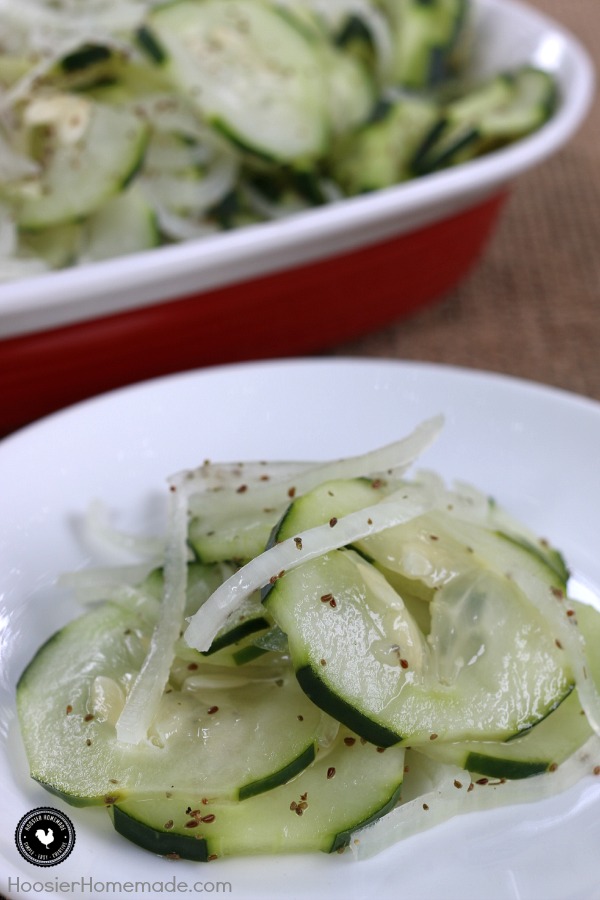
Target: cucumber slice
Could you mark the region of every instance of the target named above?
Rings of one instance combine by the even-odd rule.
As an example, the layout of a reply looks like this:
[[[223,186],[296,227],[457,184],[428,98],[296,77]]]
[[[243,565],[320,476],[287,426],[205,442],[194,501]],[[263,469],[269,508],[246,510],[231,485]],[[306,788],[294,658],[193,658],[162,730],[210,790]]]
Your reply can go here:
[[[395,53],[393,72],[394,79],[398,84],[413,89],[428,88],[438,84],[447,78],[452,69],[452,62],[456,46],[467,19],[468,0],[396,0],[385,4],[390,17]]]
[[[334,38],[336,45],[342,48],[346,53],[350,53],[366,63],[372,69],[377,68],[377,46],[372,31],[366,21],[359,15],[348,12],[343,17],[334,33]],[[373,11],[377,14],[377,10]]]
[[[22,229],[38,229],[78,220],[92,213],[107,199],[122,190],[140,165],[146,144],[147,126],[131,112],[95,102],[78,95],[59,94],[32,100],[23,116],[30,136],[34,157],[40,162],[41,170],[38,178],[15,190],[17,205],[17,222]]]
[[[380,568],[400,593],[430,601],[434,599],[436,592],[459,574],[471,570],[473,566],[494,568],[509,575],[513,570],[530,575],[558,594],[566,594],[566,582],[544,555],[533,545],[500,531],[495,531],[437,512],[432,512],[384,534],[358,542],[357,548]]]
[[[146,26],[165,55],[163,66],[175,85],[189,96],[205,117],[241,146],[280,162],[320,156],[324,149],[328,134],[326,81],[319,60],[310,43],[299,30],[266,4],[243,0],[205,0],[201,4],[190,0],[177,0],[151,12]]]
[[[422,174],[472,159],[479,153],[481,145],[479,123],[491,111],[509,104],[513,96],[513,89],[510,80],[505,74],[501,74],[464,93],[457,99],[440,109],[440,119],[433,127],[417,150],[413,163],[413,171],[417,174]]]
[[[426,136],[439,118],[439,107],[431,100],[408,96],[387,105],[381,116],[337,142],[331,155],[330,165],[333,177],[338,181],[346,193],[352,195],[388,187],[412,177],[412,165],[415,154]]]
[[[52,74],[52,82],[62,90],[77,91],[84,91],[106,83],[113,80],[117,77],[119,69],[123,69],[126,59],[125,51],[103,44],[85,43],[65,55],[56,65]]]
[[[111,60],[113,54],[111,48],[102,44],[98,44],[88,43],[73,51],[68,54],[61,59],[60,65],[65,72],[70,72],[83,70]]]
[[[367,121],[375,105],[377,96],[374,81],[361,61],[349,54],[345,54],[333,46],[323,42],[319,50],[319,55],[327,83],[329,104],[328,114],[333,134],[343,134],[358,127]]]
[[[435,743],[421,747],[421,752],[444,763],[452,763],[479,775],[495,778],[520,779],[553,769],[569,757],[591,737],[593,731],[583,711],[576,689],[550,714],[522,737],[504,743],[480,742]],[[594,608],[572,600],[568,602],[576,617],[586,643],[590,646],[596,646],[600,640],[600,613]],[[589,654],[591,677],[600,688],[600,662],[596,654]]]
[[[188,532],[189,544],[200,561],[206,563],[213,563],[221,561],[234,561],[239,564],[249,561],[264,550],[281,513],[280,509],[260,508],[256,507],[241,512],[233,519],[228,516],[226,507],[216,526],[212,518],[209,522],[202,517],[194,517],[190,522]]]
[[[272,853],[333,852],[345,847],[354,831],[380,817],[396,804],[400,794],[404,767],[404,752],[402,748],[391,748],[382,753],[381,749],[363,741],[342,727],[335,743],[295,779],[259,796],[231,804],[204,802],[201,796],[120,802],[110,809],[115,829],[133,842],[152,852],[203,861],[223,857]]]
[[[544,718],[570,691],[573,679],[549,625],[524,591],[534,578],[548,592],[556,590],[556,573],[537,556],[494,533],[446,514],[445,525],[450,538],[439,527],[442,514],[437,512],[359,542],[357,548],[414,581],[426,571],[425,581],[430,591],[431,626],[427,639],[398,593],[378,569],[355,551],[337,550],[286,573],[273,584],[265,599],[269,612],[288,637],[291,656],[300,684],[315,703],[367,739],[384,746],[400,741],[418,744],[432,740],[506,740]],[[322,488],[294,502],[277,536],[288,537],[331,511],[322,507],[328,488]],[[351,507],[365,487],[355,481],[348,483],[347,501]],[[338,483],[328,500],[341,507],[344,483]],[[416,530],[421,542],[416,550],[409,545]]]
[[[69,222],[62,225],[58,225],[51,228],[31,231],[22,231],[20,235],[20,245],[28,254],[32,254],[44,260],[50,268],[57,269],[73,264],[78,257],[82,240],[82,224],[77,222]]]
[[[159,235],[154,211],[147,202],[141,190],[134,184],[124,191],[109,199],[87,219],[84,228],[85,236],[79,262],[98,261],[117,257],[121,255],[139,252],[156,246],[159,242]]]
[[[110,803],[126,797],[164,795],[164,790],[233,799],[267,790],[291,777],[311,762],[327,720],[299,689],[291,672],[270,668],[267,678],[240,677],[234,687],[225,679],[222,688],[207,683],[206,674],[196,662],[187,665],[188,676],[165,692],[147,741],[134,746],[116,741],[115,725],[128,688],[144,660],[153,625],[137,611],[109,602],[67,625],[41,648],[21,677],[17,691],[18,712],[32,778],[74,805]]]
[[[222,582],[236,571],[236,567],[230,564],[222,563],[208,565],[197,562],[189,562],[187,568],[185,612],[185,616],[193,615],[198,609]],[[157,600],[162,601],[164,589],[164,569],[160,567],[151,571],[141,584],[141,590]]]
[[[205,655],[211,655],[226,647],[239,643],[243,639],[268,630],[273,624],[270,618],[266,616],[264,607],[258,594],[252,594],[240,607],[216,636],[209,650],[205,651]]]
[[[379,479],[357,478],[348,480],[338,479],[326,482],[291,503],[270,539],[271,544],[287,539],[308,528],[329,522],[333,525],[338,518],[378,502],[388,493],[387,485]]]
[[[525,66],[515,72],[498,75],[466,93],[443,109],[441,122],[433,129],[417,152],[413,166],[415,172],[419,174],[463,162],[517,140],[538,129],[547,121],[556,105],[556,86],[549,73],[529,66]]]
[[[571,690],[570,674],[560,666],[560,654],[540,617],[510,580],[492,572],[472,572],[456,578],[437,593],[432,605],[432,629],[428,644],[400,598],[378,571],[353,552],[337,551],[312,563],[307,563],[278,580],[266,600],[269,611],[288,636],[291,656],[300,684],[314,702],[367,739],[386,746],[401,740],[416,745],[438,738],[442,740],[506,740],[542,718]]]
[[[273,626],[261,601],[260,595],[256,593],[247,598],[219,631],[209,649],[201,653],[189,647],[181,637],[177,643],[176,652],[179,662],[203,662],[209,655],[213,664],[234,666],[246,664],[267,652],[267,648],[261,648],[254,643],[256,636],[269,630]],[[188,568],[185,616],[193,615],[223,581],[236,571],[236,566],[225,563],[189,563]],[[163,569],[152,570],[141,586],[141,590],[161,602],[163,596],[164,586]],[[272,655],[269,661],[281,663],[281,653],[275,659]]]
[[[208,661],[214,666],[225,667],[245,666],[261,657],[260,664],[278,666],[285,664],[287,657],[284,651],[271,652],[271,648],[262,645],[261,637],[266,636],[272,626],[265,614],[263,607],[261,613],[247,623],[242,621],[241,626],[224,626],[216,637],[208,651],[197,651],[192,649],[181,638],[176,647],[179,659],[185,660],[188,664],[192,662],[200,663]],[[219,644],[213,649],[216,640]]]
[[[484,116],[479,127],[480,132],[487,144],[513,141],[541,127],[548,119],[554,110],[557,99],[557,89],[555,81],[548,72],[525,65],[512,76],[513,93],[510,103],[504,108],[494,109]]]
[[[521,545],[527,551],[539,557],[551,568],[555,571],[558,581],[564,588],[566,593],[567,586],[570,576],[570,571],[562,554],[556,547],[552,546],[548,539],[540,537],[522,523],[518,521],[492,499],[489,499],[489,526],[500,533],[506,539]]]
[[[556,709],[523,736],[508,742],[481,741],[436,743],[420,746],[420,750],[431,758],[466,769],[478,776],[493,778],[521,779],[551,770],[570,756],[591,736],[593,732],[581,708],[576,692],[572,692]]]

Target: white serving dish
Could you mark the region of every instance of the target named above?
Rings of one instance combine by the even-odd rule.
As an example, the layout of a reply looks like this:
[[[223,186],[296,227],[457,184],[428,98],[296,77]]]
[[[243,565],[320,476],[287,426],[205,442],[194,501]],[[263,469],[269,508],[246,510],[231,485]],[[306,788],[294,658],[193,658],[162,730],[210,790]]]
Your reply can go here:
[[[562,549],[573,573],[571,595],[597,605],[600,594],[600,559],[597,549],[600,509],[597,449],[600,444],[600,404],[550,388],[492,374],[426,364],[346,360],[290,360],[221,367],[159,379],[99,397],[37,423],[0,443],[0,546],[5,564],[0,570],[0,771],[2,782],[2,816],[0,822],[0,893],[16,900],[30,894],[48,900],[105,894],[158,897],[171,892],[174,877],[190,895],[217,889],[216,882],[232,885],[220,892],[239,900],[443,900],[595,900],[600,882],[600,779],[591,774],[565,792],[538,802],[464,814],[395,845],[376,857],[355,863],[348,853],[226,859],[204,864],[156,857],[116,835],[103,808],[72,808],[30,779],[16,718],[14,685],[38,646],[82,610],[77,600],[55,582],[59,573],[105,563],[77,540],[74,524],[96,498],[104,502],[115,526],[133,534],[160,534],[164,524],[167,475],[210,459],[325,459],[363,452],[407,434],[421,420],[442,412],[446,420],[441,435],[416,466],[437,470],[445,479],[468,481],[496,498],[507,510]],[[59,809],[71,818],[77,835],[74,851],[61,865],[43,871],[20,857],[15,844],[15,829],[22,815],[45,804]],[[107,882],[139,883],[139,888],[106,888]]]

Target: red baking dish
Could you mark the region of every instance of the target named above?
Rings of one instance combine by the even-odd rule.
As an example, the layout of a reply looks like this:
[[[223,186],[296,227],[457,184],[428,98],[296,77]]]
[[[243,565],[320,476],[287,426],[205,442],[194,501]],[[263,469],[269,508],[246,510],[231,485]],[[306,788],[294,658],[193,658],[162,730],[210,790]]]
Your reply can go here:
[[[242,293],[238,285],[230,285],[160,304],[5,340],[1,346],[0,377],[3,428],[10,430],[44,414],[94,394],[135,381],[181,370],[224,362],[293,355],[322,350],[335,341],[349,339],[388,322],[441,295],[460,280],[481,251],[506,197],[502,192],[465,211],[409,233],[311,263],[246,281]]]
[[[585,116],[593,94],[593,68],[581,44],[555,22],[515,0],[475,0],[475,71],[483,75],[529,61],[552,72],[559,84],[560,102],[551,119],[538,131],[508,147],[459,166],[419,178],[388,189],[332,203],[281,219],[101,262],[84,265],[0,285],[0,434],[4,434],[63,406],[119,386],[176,371],[227,362],[319,352],[395,320],[441,296],[458,283],[479,256],[516,178],[565,145]]]

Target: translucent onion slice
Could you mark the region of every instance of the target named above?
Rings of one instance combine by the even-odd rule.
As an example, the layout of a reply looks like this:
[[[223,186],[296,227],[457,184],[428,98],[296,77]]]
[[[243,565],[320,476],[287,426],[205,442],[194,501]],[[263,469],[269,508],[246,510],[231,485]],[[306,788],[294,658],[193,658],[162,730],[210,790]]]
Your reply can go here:
[[[129,558],[133,557],[139,560],[146,560],[159,564],[162,560],[165,548],[165,539],[161,537],[135,535],[117,528],[111,523],[109,509],[100,501],[95,499],[89,506],[81,524],[81,533],[86,544],[113,560],[117,561],[125,556]]]
[[[188,216],[176,213],[170,210],[156,199],[146,195],[154,210],[160,231],[166,236],[176,240],[188,240],[210,236],[218,232],[218,226],[204,219],[195,220]]]
[[[146,738],[148,730],[155,717],[162,696],[168,681],[170,671],[175,655],[175,646],[180,634],[186,599],[188,553],[187,548],[188,502],[186,490],[177,480],[172,479],[171,484],[168,536],[164,562],[164,590],[159,619],[152,636],[149,650],[142,667],[132,686],[116,725],[117,740],[136,745]]]
[[[221,201],[234,187],[237,175],[237,163],[233,155],[229,154],[218,158],[211,163],[203,177],[191,180],[184,174],[166,171],[142,174],[140,178],[140,183],[150,202],[175,214],[179,212],[193,217],[192,221]]]
[[[387,529],[407,522],[429,510],[432,504],[427,502],[422,495],[412,496],[408,487],[397,494],[393,494],[378,503],[341,517],[333,523],[328,523],[305,530],[298,535],[278,543],[250,561],[222,584],[189,620],[183,639],[189,646],[201,651],[209,649],[214,637],[230,616],[250,594],[284,576],[285,572],[336,549]]]
[[[598,777],[600,773],[600,738],[594,735],[574,754],[553,771],[515,781],[487,780],[472,783],[470,774],[455,767],[431,761],[428,770],[421,757],[418,764],[421,783],[424,773],[429,775],[430,783],[423,794],[412,797],[373,824],[355,832],[349,844],[356,859],[367,859],[400,841],[464,813],[491,810],[506,806],[535,803],[564,792],[586,777]],[[406,777],[406,784],[410,786],[410,778]]]
[[[241,188],[242,194],[252,212],[264,219],[274,221],[311,208],[313,204],[308,200],[304,200],[299,196],[287,196],[278,201],[272,201],[249,183],[242,181]]]
[[[237,509],[241,514],[255,508],[279,508],[288,504],[291,496],[298,496],[329,480],[392,475],[396,478],[400,477],[438,437],[443,425],[443,416],[439,415],[422,422],[408,435],[402,439],[363,454],[301,467],[291,474],[283,470],[283,477],[272,477],[268,480],[251,485],[244,483],[233,486],[228,501],[227,515],[234,515]],[[192,496],[190,500],[190,508],[193,513],[209,519],[219,518],[224,495],[205,491],[205,474],[201,468],[187,473],[187,478],[191,484],[197,483],[203,495],[197,498]]]
[[[6,259],[0,258],[0,282],[7,282],[46,273],[49,269],[48,265],[41,259],[31,258],[24,258]]]
[[[471,780],[470,773],[456,766],[435,761],[412,751],[407,751],[405,759],[406,771],[403,784],[403,802],[371,826],[359,830],[353,834],[349,846],[356,859],[368,858],[404,839],[429,829],[448,820],[464,811]]]
[[[556,644],[563,650],[574,675],[580,703],[592,729],[600,736],[600,695],[592,678],[585,641],[574,617],[569,615],[570,609],[566,596],[551,591],[527,572],[513,573],[516,582],[523,590],[528,598],[555,630]]]
[[[58,578],[58,584],[72,590],[77,601],[84,604],[89,604],[99,601],[105,601],[108,597],[112,599],[115,593],[128,589],[133,590],[147,577],[154,567],[153,563],[140,563],[131,565],[115,566],[108,566],[86,569],[64,573]]]
[[[203,464],[197,468],[186,472],[186,477],[193,482],[193,490],[190,499],[190,507],[192,512],[201,507],[203,492],[226,491],[237,493],[249,487],[254,491],[255,486],[262,488],[268,483],[279,483],[296,479],[300,473],[315,467],[318,463],[307,461],[264,461],[224,462],[214,463],[206,459]]]

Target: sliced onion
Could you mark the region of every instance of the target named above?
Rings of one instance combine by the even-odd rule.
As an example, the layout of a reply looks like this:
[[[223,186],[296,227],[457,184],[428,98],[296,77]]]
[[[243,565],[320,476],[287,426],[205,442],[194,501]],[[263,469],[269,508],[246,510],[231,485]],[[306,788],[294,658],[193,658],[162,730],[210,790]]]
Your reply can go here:
[[[29,258],[0,259],[0,282],[6,282],[26,277],[30,277],[48,272],[49,266],[41,259]]]
[[[286,198],[282,201],[273,201],[269,199],[260,191],[255,188],[247,182],[243,182],[241,188],[243,195],[251,210],[259,216],[267,220],[277,220],[308,209],[313,205],[306,200],[303,200],[299,197]]]
[[[161,537],[135,535],[116,528],[110,521],[109,509],[100,501],[95,499],[89,506],[81,525],[82,536],[87,545],[91,546],[113,559],[123,559],[124,555],[128,557],[134,556],[138,560],[148,560],[158,564],[162,559],[165,548],[165,539]]]
[[[297,478],[299,474],[315,466],[315,462],[286,461],[270,462],[262,461],[215,463],[207,460],[195,470],[186,470],[185,477],[193,483],[193,491],[190,497],[190,508],[192,512],[197,511],[198,503],[202,504],[202,494],[206,491],[226,491],[238,493],[243,492],[249,487],[253,490],[255,486],[262,488],[268,483],[280,484]]]
[[[407,437],[363,454],[307,466],[299,464],[297,470],[290,475],[282,469],[267,481],[252,485],[248,490],[238,491],[239,485],[233,487],[227,499],[228,514],[235,515],[238,510],[240,515],[253,508],[278,508],[288,503],[291,495],[298,496],[329,480],[362,477],[400,477],[437,438],[443,425],[443,417],[439,415],[420,423]],[[214,516],[218,518],[223,499],[222,492],[216,493],[205,492],[197,501],[192,495],[189,508],[196,514],[210,519]],[[206,482],[202,467],[188,473],[187,477],[192,482],[196,481],[202,491]]]
[[[356,859],[364,859],[375,855],[399,841],[442,823],[457,815],[478,811],[487,811],[503,807],[537,802],[564,792],[586,777],[600,775],[600,739],[595,734],[577,751],[553,771],[514,781],[492,780],[472,784],[470,774],[463,770],[431,760],[428,767],[424,758],[418,753],[421,782],[424,774],[429,775],[430,783],[423,793],[404,802],[373,824],[354,833],[350,845]]]
[[[146,194],[154,209],[160,231],[168,238],[175,240],[190,240],[205,237],[215,233],[219,230],[217,225],[201,219],[197,220],[185,215],[175,213],[154,198],[150,197]]]
[[[523,591],[528,599],[537,609],[554,630],[555,640],[558,646],[562,649],[574,675],[580,703],[591,727],[600,736],[600,695],[592,678],[585,641],[577,625],[576,618],[568,615],[569,607],[566,597],[560,594],[554,594],[544,583],[527,572],[521,570],[512,573],[515,581]]]
[[[144,580],[154,567],[154,563],[140,563],[126,566],[110,566],[80,570],[62,574],[58,579],[58,584],[73,591],[78,602],[89,604],[101,600],[112,599],[115,592],[126,589],[132,589]]]
[[[467,771],[456,766],[429,759],[422,754],[406,754],[408,772],[405,776],[402,792],[407,798],[395,808],[373,824],[353,833],[349,846],[356,859],[363,859],[372,856],[400,841],[438,825],[463,812],[466,804],[471,777]]]
[[[132,686],[116,725],[117,740],[136,745],[146,738],[148,730],[155,716],[169,678],[170,671],[175,655],[175,646],[180,634],[186,599],[188,553],[187,545],[188,505],[186,492],[180,481],[172,480],[171,485],[168,535],[164,564],[164,590],[159,619],[151,639],[150,648],[139,673]]]
[[[214,637],[230,616],[250,594],[276,580],[289,570],[329,552],[410,520],[427,511],[431,507],[422,498],[412,499],[407,489],[401,496],[391,495],[380,502],[339,518],[333,527],[329,522],[304,531],[275,545],[250,561],[222,584],[189,620],[184,639],[189,646],[201,651],[209,649]]]

